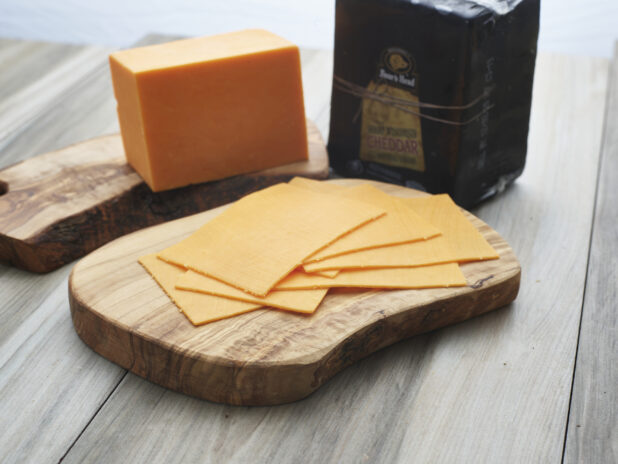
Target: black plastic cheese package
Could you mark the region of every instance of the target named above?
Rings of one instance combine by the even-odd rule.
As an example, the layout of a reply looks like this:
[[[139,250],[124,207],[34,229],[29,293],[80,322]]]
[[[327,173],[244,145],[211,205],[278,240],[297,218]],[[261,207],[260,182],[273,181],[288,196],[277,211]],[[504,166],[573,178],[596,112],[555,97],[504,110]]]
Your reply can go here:
[[[540,0],[336,0],[335,57],[328,150],[331,165],[336,173],[343,176],[375,179],[422,189],[433,193],[448,192],[460,206],[469,207],[500,191],[522,173],[525,162],[539,19]]]

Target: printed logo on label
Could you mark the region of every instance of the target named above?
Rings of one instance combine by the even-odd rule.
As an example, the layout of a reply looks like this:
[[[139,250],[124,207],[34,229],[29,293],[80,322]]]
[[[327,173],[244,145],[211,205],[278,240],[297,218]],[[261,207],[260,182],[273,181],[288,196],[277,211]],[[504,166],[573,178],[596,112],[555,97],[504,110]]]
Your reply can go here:
[[[383,51],[381,55],[381,64],[378,66],[377,79],[397,85],[402,88],[409,89],[416,93],[417,80],[417,76],[414,72],[415,64],[410,54],[401,48],[392,47]]]
[[[410,72],[412,70],[413,64],[412,60],[404,51],[400,49],[395,48],[385,50],[384,55],[384,61],[388,69],[393,72],[399,74]]]

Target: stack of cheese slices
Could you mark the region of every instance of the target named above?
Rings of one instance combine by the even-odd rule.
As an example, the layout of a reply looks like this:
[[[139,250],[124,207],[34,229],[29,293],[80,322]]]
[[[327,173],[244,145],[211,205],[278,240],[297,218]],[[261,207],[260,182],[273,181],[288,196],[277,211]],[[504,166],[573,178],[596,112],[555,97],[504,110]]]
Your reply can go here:
[[[391,196],[368,184],[348,188],[329,183],[296,178],[287,184],[278,184],[242,198],[184,240],[157,253],[141,257],[139,261],[191,322],[199,325],[262,308],[310,314],[316,312],[330,288],[416,289],[465,286],[466,280],[459,267],[460,263],[499,258],[498,254],[447,195],[402,198]]]

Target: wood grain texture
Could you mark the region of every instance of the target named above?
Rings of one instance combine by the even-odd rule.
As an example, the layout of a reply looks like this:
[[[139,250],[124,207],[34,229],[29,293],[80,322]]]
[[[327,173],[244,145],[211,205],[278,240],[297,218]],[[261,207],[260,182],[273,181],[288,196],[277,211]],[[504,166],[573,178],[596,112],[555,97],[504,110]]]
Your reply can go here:
[[[0,349],[0,405],[0,460],[4,463],[37,462],[57,462],[82,430],[125,374],[124,370],[82,349],[83,344],[75,334],[69,320],[65,288],[69,269],[63,268],[45,276],[29,276],[32,280],[3,277],[0,285],[3,298],[10,294],[10,300],[1,312],[12,320],[15,315],[11,313],[25,309],[25,314],[20,315],[21,324],[3,328]],[[24,289],[26,281],[40,288],[40,293],[34,296],[31,289]],[[21,292],[5,288],[16,279],[19,285]],[[14,270],[15,275],[21,271]]]
[[[599,171],[599,179],[594,220],[592,232],[585,297],[583,304],[582,316],[564,459],[565,463],[618,463],[618,314],[615,309],[618,296],[618,191],[616,187],[618,180],[618,46],[617,42],[611,70]]]
[[[314,316],[308,317],[272,310],[261,310],[196,328],[192,326],[154,281],[136,262],[140,256],[157,251],[181,240],[221,212],[221,208],[145,230],[115,241],[84,258],[74,267],[69,284],[69,295],[74,325],[79,336],[98,353],[139,375],[174,390],[214,401],[240,405],[268,405],[289,402],[305,397],[342,369],[377,350],[410,336],[462,321],[510,303],[518,293],[520,271],[519,264],[511,249],[493,229],[470,215],[472,221],[502,257],[498,260],[467,264],[462,267],[469,287],[394,292],[386,291],[331,291]],[[417,196],[421,192],[383,183],[371,182],[377,187],[389,193],[405,196]],[[351,186],[367,182],[362,180],[347,179],[336,182]]]
[[[305,400],[276,407],[240,408],[200,401],[166,390],[129,373],[66,456],[64,463],[75,463],[114,460],[168,464],[191,461],[245,463],[299,462],[310,463],[454,463],[500,462],[531,463],[561,462],[580,313],[585,284],[586,265],[603,117],[607,71],[607,60],[539,54],[537,62],[528,158],[525,172],[512,187],[473,212],[506,238],[522,264],[521,289],[516,301],[506,310],[494,311],[472,320],[400,342],[346,368]],[[574,81],[587,84],[573,86]]]
[[[309,159],[253,173],[162,192],[153,193],[132,168],[126,163],[120,135],[108,135],[82,142],[60,150],[32,158],[0,171],[0,260],[30,271],[47,272],[59,267],[122,235],[144,227],[214,208],[257,190],[299,176],[324,179],[329,173],[327,152],[320,133],[311,121],[307,121]]]
[[[83,344],[75,334],[70,320],[66,295],[68,268],[62,268],[43,276],[0,265],[0,394],[0,463],[58,462],[125,374],[124,370],[80,349]],[[3,39],[0,44],[0,109],[0,134],[8,136],[0,139],[0,164],[5,165],[36,153],[26,140],[36,147],[40,137],[44,139],[55,132],[51,137],[83,139],[96,135],[97,107],[90,111],[94,114],[91,120],[86,112],[82,113],[83,124],[78,126],[64,123],[68,117],[64,112],[70,108],[73,98],[83,103],[79,82],[103,61],[107,52],[102,48]],[[37,122],[47,110],[55,113],[54,124],[39,126]],[[24,102],[30,110],[19,126],[13,124],[12,115],[21,116]],[[59,68],[71,69],[73,73],[60,73],[45,85],[39,83]],[[24,138],[20,149],[12,151],[12,142]],[[98,56],[87,50],[98,49]],[[91,128],[87,126],[88,121],[96,122]],[[43,150],[52,150],[54,146],[48,145]]]
[[[66,79],[68,76],[57,69],[62,69],[69,62],[75,63],[81,51],[83,53],[86,47],[77,45],[57,44],[6,39],[0,39],[0,61],[3,65],[0,75],[0,105],[5,108],[12,107],[13,99],[24,101],[26,95],[33,95],[36,89],[45,89],[51,81],[57,80],[58,75],[62,75],[63,79],[58,79],[58,84],[67,85],[76,83],[71,79]],[[52,73],[52,79],[44,81],[44,85],[39,84],[32,87],[47,73]],[[35,97],[31,104],[44,105],[47,99]],[[3,124],[0,133],[8,133],[8,126]],[[54,92],[47,92],[48,97]],[[79,77],[74,75],[74,79]]]
[[[71,51],[64,48],[62,56],[57,56],[58,60],[55,66],[49,66],[43,76],[9,95],[2,103],[0,107],[0,142],[5,143],[17,134],[21,128],[27,125],[33,114],[37,113],[53,104],[58,95],[68,91],[76,84],[87,77],[95,63],[99,64],[104,50],[99,47],[77,47],[73,46]],[[36,63],[40,66],[45,66],[45,60],[35,56],[31,63]],[[32,79],[33,75],[29,74],[25,80]],[[26,70],[35,73],[37,68]],[[43,70],[38,68],[39,73]]]

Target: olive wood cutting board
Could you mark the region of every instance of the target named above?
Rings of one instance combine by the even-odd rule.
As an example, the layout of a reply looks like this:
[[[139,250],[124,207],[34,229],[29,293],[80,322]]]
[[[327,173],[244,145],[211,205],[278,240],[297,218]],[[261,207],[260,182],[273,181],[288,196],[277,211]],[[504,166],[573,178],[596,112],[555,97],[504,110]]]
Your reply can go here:
[[[315,314],[308,316],[270,309],[263,309],[196,327],[187,320],[137,261],[140,256],[160,250],[177,242],[223,211],[224,206],[216,209],[142,230],[117,239],[92,253],[76,264],[69,279],[70,308],[75,329],[84,342],[101,355],[121,366],[151,381],[171,389],[208,400],[239,405],[270,405],[294,401],[307,396],[343,368],[375,351],[408,337],[462,321],[511,303],[519,292],[520,266],[511,248],[499,234],[470,213],[465,213],[499,253],[500,259],[463,265],[462,269],[468,281],[468,287],[415,290],[331,290]],[[339,179],[331,182],[347,185],[369,182],[388,193],[403,196],[426,195],[418,191],[394,185],[355,179]]]
[[[34,272],[48,272],[84,255],[109,241],[138,229],[211,209],[235,200],[244,195],[276,183],[287,181],[296,175],[320,179],[327,178],[329,170],[327,152],[319,131],[311,121],[307,121],[309,160],[252,173],[162,192],[153,193],[134,170],[126,163],[120,134],[103,136],[79,143],[60,150],[40,155],[0,170],[0,261]]]

